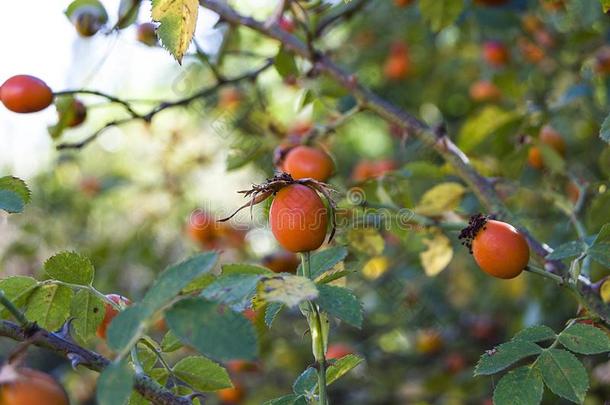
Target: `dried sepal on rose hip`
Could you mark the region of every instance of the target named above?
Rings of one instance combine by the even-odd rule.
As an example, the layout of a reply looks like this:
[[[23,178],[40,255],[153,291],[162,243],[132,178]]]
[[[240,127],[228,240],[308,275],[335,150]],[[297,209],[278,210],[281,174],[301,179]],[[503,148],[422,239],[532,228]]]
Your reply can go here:
[[[507,223],[491,219],[481,214],[476,214],[470,218],[468,226],[461,231],[459,237],[464,245],[469,249],[479,267],[485,272],[495,277],[506,279],[517,277],[525,268],[529,261],[529,248],[525,237],[515,228]]]
[[[336,207],[330,194],[332,190],[329,185],[310,178],[299,179],[295,180],[287,173],[281,173],[259,185],[255,185],[249,190],[238,191],[248,198],[249,202],[240,207],[230,216],[219,221],[227,221],[243,209],[261,203],[270,197],[274,197],[269,214],[269,219],[272,232],[280,245],[285,249],[291,252],[303,252],[315,250],[320,247],[326,238],[329,215],[331,223],[330,241],[334,235],[336,225],[334,215]],[[319,194],[323,195],[328,203],[328,209],[325,205]]]

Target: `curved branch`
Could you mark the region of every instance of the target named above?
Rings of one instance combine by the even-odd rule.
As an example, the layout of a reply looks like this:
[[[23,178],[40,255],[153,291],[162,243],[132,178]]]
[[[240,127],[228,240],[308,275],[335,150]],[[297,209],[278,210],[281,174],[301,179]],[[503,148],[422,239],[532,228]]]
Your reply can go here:
[[[358,82],[357,76],[349,73],[332,61],[327,55],[317,52],[295,36],[275,26],[268,27],[253,18],[241,15],[221,0],[200,0],[201,5],[217,13],[223,19],[233,24],[245,26],[269,38],[275,39],[299,56],[309,60],[317,70],[332,78],[350,92],[358,101],[362,107],[376,113],[383,118],[408,130],[427,146],[443,157],[470,188],[489,212],[516,225],[525,236],[538,261],[548,263],[548,268],[564,277],[566,276],[565,266],[559,261],[546,261],[545,257],[552,251],[548,246],[535,239],[532,235],[506,207],[496,192],[492,182],[480,174],[470,163],[468,158],[447,135],[443,129],[434,129],[412,115],[374,93]],[[600,297],[588,287],[589,280],[580,280],[577,287],[591,310],[610,325],[610,307],[602,302]]]
[[[0,335],[21,342],[27,341],[33,345],[47,349],[65,357],[78,359],[79,364],[91,370],[99,372],[103,371],[111,362],[103,356],[95,352],[85,349],[59,333],[54,333],[46,330],[39,327],[27,329],[12,322],[4,320],[0,320]],[[190,405],[191,401],[187,398],[178,396],[158,383],[147,375],[143,373],[136,373],[134,377],[134,389],[140,393],[143,397],[155,404],[162,405]]]
[[[133,110],[130,104],[126,101],[120,99],[116,97],[99,91],[82,89],[83,90],[67,90],[56,92],[55,91],[54,96],[74,95],[79,94],[93,95],[97,96],[102,97],[113,103],[121,104],[129,113],[134,119],[140,117],[140,114]]]

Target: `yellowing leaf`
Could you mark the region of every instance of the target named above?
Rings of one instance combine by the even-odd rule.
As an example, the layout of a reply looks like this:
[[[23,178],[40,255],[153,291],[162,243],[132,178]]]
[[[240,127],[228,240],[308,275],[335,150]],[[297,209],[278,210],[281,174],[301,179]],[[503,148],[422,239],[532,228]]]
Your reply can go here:
[[[277,276],[268,278],[262,280],[258,287],[258,298],[268,303],[275,302],[281,303],[291,307],[298,305],[302,301],[315,299],[318,295],[318,291],[314,283],[310,280],[304,277],[288,275]]]
[[[198,9],[199,4],[198,0],[153,0],[152,5],[152,19],[160,23],[157,33],[162,44],[176,59],[180,63],[193,37],[197,21]]]
[[[387,257],[383,256],[379,256],[371,258],[363,267],[362,272],[364,277],[370,280],[374,280],[380,277],[388,271],[389,265],[389,261]]]
[[[383,238],[377,230],[373,228],[353,228],[348,232],[347,238],[352,248],[370,256],[375,256],[379,255],[383,252],[385,244]]]
[[[461,184],[453,182],[447,182],[435,186],[426,192],[422,197],[418,205],[414,209],[418,214],[431,216],[443,214],[444,212],[451,211],[456,208],[465,192],[465,188]]]
[[[440,233],[437,233],[432,240],[431,238],[423,241],[428,247],[426,250],[420,253],[420,260],[427,276],[434,277],[445,269],[450,262],[453,256],[453,250],[451,246],[450,241],[447,237]]]
[[[495,106],[490,106],[483,109],[477,114],[468,119],[461,128],[457,138],[457,145],[465,152],[469,152],[500,128],[514,120],[519,118],[518,114],[514,112],[505,111]]]
[[[600,290],[600,295],[604,303],[610,303],[610,280],[607,280],[602,283]]]

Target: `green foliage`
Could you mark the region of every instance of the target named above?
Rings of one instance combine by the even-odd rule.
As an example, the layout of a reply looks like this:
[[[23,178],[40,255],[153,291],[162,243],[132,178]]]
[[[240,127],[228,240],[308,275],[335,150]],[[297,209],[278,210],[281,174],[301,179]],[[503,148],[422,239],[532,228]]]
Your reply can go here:
[[[257,339],[252,325],[244,316],[218,304],[199,298],[187,298],[173,305],[166,313],[167,322],[171,329],[183,342],[196,348],[199,352],[216,360],[244,359],[250,360],[255,358],[257,351]]]
[[[363,319],[362,306],[358,299],[350,290],[340,287],[325,285],[318,285],[319,296],[316,300],[321,309],[355,327],[361,327]]]
[[[349,354],[336,360],[327,370],[327,384],[329,385],[336,381],[357,366],[363,362],[363,358],[353,354]]]
[[[454,22],[458,17],[464,8],[464,0],[420,0],[418,3],[422,15],[426,21],[430,24],[430,28],[434,31],[439,31]]]
[[[59,329],[68,318],[70,314],[70,308],[74,295],[73,290],[66,286],[55,284],[44,285],[36,289],[29,297],[25,314],[28,319],[36,322],[42,327],[51,330]]]
[[[101,405],[109,405],[124,404],[130,397],[132,390],[133,378],[134,372],[126,361],[110,364],[100,375],[97,384],[97,402]]]
[[[539,358],[538,365],[545,383],[550,390],[557,395],[576,403],[583,403],[589,384],[586,371],[583,366],[574,355],[564,350],[558,349],[548,349],[543,352]]]
[[[31,196],[29,188],[24,181],[16,177],[8,176],[0,177],[0,209],[10,213],[18,213],[23,211],[25,205],[31,201]]]
[[[538,404],[542,401],[542,397],[544,389],[542,377],[538,368],[525,366],[509,372],[499,381],[493,396],[494,405],[527,405]]]
[[[294,54],[285,48],[281,46],[275,58],[275,67],[277,71],[281,76],[285,78],[290,77],[296,77],[299,72],[296,63],[295,59]]]
[[[315,299],[318,295],[318,290],[312,280],[303,277],[290,275],[278,275],[263,279],[258,286],[258,297],[261,301],[269,303],[280,303],[290,307],[294,307],[304,301]]]
[[[152,19],[160,23],[157,33],[162,44],[175,58],[180,64],[189,46],[195,31],[198,13],[199,3],[197,0],[153,0],[152,5]]]
[[[34,291],[37,288],[38,284],[36,280],[30,277],[20,276],[14,276],[0,280],[0,290],[2,290],[7,299],[13,303],[18,308],[24,307],[29,297]],[[0,314],[4,319],[9,315],[7,310],[3,308]]]
[[[546,326],[542,325],[535,325],[522,330],[516,334],[513,338],[513,340],[522,340],[530,342],[535,343],[546,341],[556,338],[556,335],[552,329]]]
[[[70,20],[74,14],[79,11],[88,8],[95,10],[102,23],[105,23],[108,19],[108,15],[105,8],[102,3],[98,0],[75,0],[70,3],[65,12],[66,15]]]
[[[311,254],[311,278],[316,279],[324,273],[330,270],[339,263],[344,260],[348,253],[346,248],[341,246],[340,246],[330,248]],[[302,264],[299,265],[298,274],[303,274]]]
[[[212,391],[232,387],[231,381],[227,372],[224,368],[212,361],[204,357],[198,356],[190,356],[182,359],[174,365],[172,369],[175,375],[183,381],[189,384],[195,389],[199,391]]]
[[[475,369],[475,375],[489,375],[494,374],[505,369],[518,361],[531,356],[540,354],[542,350],[538,345],[524,340],[516,340],[504,343],[485,353],[481,358]]]
[[[588,250],[588,255],[593,259],[605,267],[610,269],[610,224],[605,224],[601,229],[597,236],[592,245]]]
[[[254,274],[231,274],[225,275],[218,278],[203,290],[201,296],[210,300],[221,302],[231,306],[236,311],[242,311],[251,305],[251,302],[256,293],[258,284],[262,276]]]
[[[589,325],[576,323],[567,328],[558,335],[558,341],[566,348],[573,352],[590,355],[593,354],[604,353],[610,351],[610,340],[606,334],[599,329]]]
[[[67,283],[81,285],[91,285],[94,278],[94,268],[89,259],[74,252],[64,252],[55,255],[48,259],[44,264],[44,269],[48,276],[54,279]]]
[[[72,325],[74,333],[81,341],[86,342],[94,335],[105,314],[105,307],[104,303],[99,297],[87,290],[80,290],[75,295],[71,305],[70,316],[74,318]]]

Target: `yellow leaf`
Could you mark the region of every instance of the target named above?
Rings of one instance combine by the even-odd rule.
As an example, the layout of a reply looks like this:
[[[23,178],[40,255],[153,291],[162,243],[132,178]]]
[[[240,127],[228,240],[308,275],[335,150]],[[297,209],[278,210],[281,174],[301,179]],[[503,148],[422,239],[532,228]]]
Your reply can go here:
[[[385,243],[383,238],[375,228],[354,228],[349,231],[347,238],[351,247],[370,256],[376,256],[381,254],[384,249]]]
[[[604,303],[610,303],[610,280],[607,280],[602,283],[600,290],[600,295]]]
[[[422,197],[418,205],[414,209],[414,211],[420,214],[429,216],[440,215],[447,211],[451,211],[456,208],[465,192],[465,188],[461,184],[453,182],[447,182],[435,186],[427,191]]]
[[[387,257],[383,256],[379,256],[371,258],[363,267],[362,272],[364,277],[370,280],[374,280],[380,277],[388,271],[389,265],[389,261]]]
[[[445,269],[452,259],[453,255],[453,250],[451,246],[450,241],[447,237],[440,233],[438,233],[432,239],[428,239],[423,241],[428,247],[426,250],[420,253],[420,260],[427,276],[434,277]]]
[[[153,0],[152,5],[152,19],[160,23],[157,33],[160,39],[162,44],[176,59],[180,63],[188,48],[194,34],[197,20],[199,0]]]
[[[499,129],[515,120],[520,118],[519,114],[512,111],[506,111],[494,106],[489,106],[484,108],[477,114],[470,117],[464,124],[459,132],[457,139],[458,146],[465,152],[470,151]]]
[[[293,307],[306,300],[312,300],[318,297],[318,291],[314,283],[310,280],[304,277],[288,275],[279,275],[274,277],[264,278],[258,287],[258,298],[268,303],[273,302],[283,303],[289,307]]]

